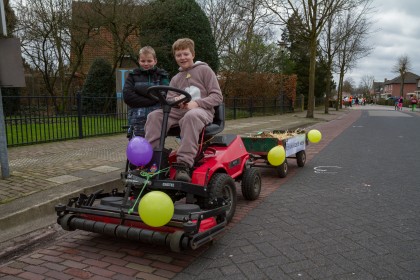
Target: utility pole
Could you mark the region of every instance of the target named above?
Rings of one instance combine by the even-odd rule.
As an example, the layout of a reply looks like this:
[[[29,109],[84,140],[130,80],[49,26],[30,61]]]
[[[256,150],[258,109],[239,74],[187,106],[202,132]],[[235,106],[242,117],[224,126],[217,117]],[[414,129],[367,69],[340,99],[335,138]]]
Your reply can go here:
[[[5,124],[3,106],[1,90],[1,85],[0,87],[0,159],[2,178],[6,178],[10,177],[10,173],[8,155],[7,146],[7,142],[5,130]],[[3,0],[0,0],[0,34],[6,36],[7,36],[7,33],[5,17],[5,12]]]
[[[1,87],[10,87],[14,88],[26,86],[25,81],[20,40],[17,38],[6,38],[7,33],[5,17],[5,12],[3,0],[0,0],[0,35],[4,35],[5,39],[0,37],[0,158],[2,177],[4,179],[10,177],[9,163],[8,159],[7,142],[5,126],[5,122],[1,91]]]

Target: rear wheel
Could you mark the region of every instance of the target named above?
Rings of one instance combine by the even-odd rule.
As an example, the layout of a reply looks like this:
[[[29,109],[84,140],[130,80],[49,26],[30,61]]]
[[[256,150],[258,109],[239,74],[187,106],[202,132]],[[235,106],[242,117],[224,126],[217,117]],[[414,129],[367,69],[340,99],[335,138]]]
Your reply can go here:
[[[280,178],[285,178],[287,176],[288,172],[288,166],[287,159],[285,159],[285,160],[282,164],[277,167],[276,168],[277,173]]]
[[[296,153],[297,164],[299,167],[303,167],[305,165],[306,161],[306,152],[303,150]]]
[[[207,202],[220,198],[230,205],[226,213],[226,219],[229,223],[231,221],[235,213],[237,202],[236,188],[234,180],[228,174],[222,173],[215,173],[212,177],[209,183],[208,188],[210,193],[210,197],[209,197]],[[203,206],[209,206],[205,205]],[[208,207],[203,207],[206,208]]]
[[[261,175],[258,169],[250,167],[251,168],[244,168],[242,178],[241,188],[243,197],[248,200],[254,200],[258,198],[261,190]]]

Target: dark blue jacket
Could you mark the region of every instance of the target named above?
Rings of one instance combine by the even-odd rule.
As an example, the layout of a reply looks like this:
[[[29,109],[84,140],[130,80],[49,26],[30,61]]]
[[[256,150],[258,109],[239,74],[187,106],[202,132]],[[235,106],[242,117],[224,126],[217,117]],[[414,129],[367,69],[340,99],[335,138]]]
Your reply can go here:
[[[169,85],[169,74],[165,70],[155,67],[146,71],[142,68],[137,68],[129,73],[124,85],[123,91],[123,95],[124,101],[129,107],[134,108],[149,107],[154,105],[159,102],[150,98],[147,93],[147,89],[151,86],[158,85]]]

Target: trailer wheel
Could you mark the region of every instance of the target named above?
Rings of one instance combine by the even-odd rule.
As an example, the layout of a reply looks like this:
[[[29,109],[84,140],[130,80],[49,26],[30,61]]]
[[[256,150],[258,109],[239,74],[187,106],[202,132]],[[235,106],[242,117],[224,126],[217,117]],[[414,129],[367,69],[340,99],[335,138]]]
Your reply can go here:
[[[285,161],[280,165],[276,168],[277,173],[280,178],[285,178],[287,176],[288,172],[288,166],[287,159],[285,159]]]
[[[242,181],[241,186],[242,194],[244,198],[251,201],[257,199],[259,196],[261,189],[261,176],[260,172],[257,168],[253,168],[251,167],[249,168],[244,168],[242,176]]]
[[[306,162],[306,152],[303,150],[296,153],[297,165],[300,167],[304,167],[304,166]]]
[[[210,193],[209,200],[210,202],[216,198],[221,198],[230,203],[230,206],[226,213],[226,218],[227,222],[231,221],[235,213],[237,202],[236,188],[234,180],[227,174],[221,173],[214,174],[209,183],[208,188]],[[208,207],[203,207],[206,208]]]

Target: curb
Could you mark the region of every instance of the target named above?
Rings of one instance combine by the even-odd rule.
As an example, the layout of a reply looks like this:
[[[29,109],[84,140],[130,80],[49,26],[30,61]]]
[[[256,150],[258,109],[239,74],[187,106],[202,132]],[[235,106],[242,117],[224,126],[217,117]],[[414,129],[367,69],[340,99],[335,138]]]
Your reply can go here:
[[[53,224],[55,219],[49,219],[56,216],[54,206],[60,203],[67,204],[69,199],[73,197],[78,197],[80,193],[90,194],[95,191],[102,189],[106,192],[118,187],[121,183],[119,170],[97,176],[88,180],[92,182],[81,181],[89,186],[85,187],[79,186],[80,182],[74,182],[66,184],[22,198],[4,206],[3,213],[7,213],[0,218],[0,227],[2,231],[0,234],[0,243],[2,243],[16,237]],[[29,205],[26,207],[21,207],[25,205]]]

